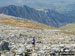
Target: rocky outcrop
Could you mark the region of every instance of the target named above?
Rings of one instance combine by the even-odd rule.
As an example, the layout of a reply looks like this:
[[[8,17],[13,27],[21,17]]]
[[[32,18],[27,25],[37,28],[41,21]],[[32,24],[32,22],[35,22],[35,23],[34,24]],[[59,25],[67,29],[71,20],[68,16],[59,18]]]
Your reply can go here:
[[[4,51],[5,50],[10,50],[9,45],[10,44],[6,41],[3,41],[0,46],[0,50]]]

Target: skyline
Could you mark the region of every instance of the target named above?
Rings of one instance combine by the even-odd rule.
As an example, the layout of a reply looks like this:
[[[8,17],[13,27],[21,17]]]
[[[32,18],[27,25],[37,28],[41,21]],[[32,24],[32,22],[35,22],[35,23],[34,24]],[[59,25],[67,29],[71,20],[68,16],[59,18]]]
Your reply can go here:
[[[44,1],[40,0],[0,0],[0,8],[2,6],[15,5],[22,6],[20,5],[25,5],[36,8],[39,8],[44,7],[42,8],[47,7],[45,8],[54,7],[65,7],[63,6],[67,7],[66,6],[71,4],[75,4],[75,0],[42,0]]]

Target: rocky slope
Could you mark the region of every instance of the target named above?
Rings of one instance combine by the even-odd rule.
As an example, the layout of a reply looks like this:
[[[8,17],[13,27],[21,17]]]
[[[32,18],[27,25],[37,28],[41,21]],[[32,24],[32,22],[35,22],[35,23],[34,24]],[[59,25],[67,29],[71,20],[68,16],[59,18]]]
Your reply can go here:
[[[64,49],[67,49],[64,51],[68,50],[69,52],[74,51],[75,51],[75,35],[61,33],[60,34],[61,30],[56,29],[53,27],[52,27],[42,24],[32,21],[21,18],[10,16],[1,14],[0,17],[0,55],[3,56],[39,56],[37,55],[42,56],[48,56],[55,52],[59,52],[63,52]],[[32,42],[31,42],[33,38],[34,36],[36,41],[35,44],[35,50],[32,46]],[[56,54],[58,53],[54,53]]]
[[[39,56],[37,55],[41,56],[45,56],[44,55],[48,56],[52,54],[50,53],[54,53],[55,51],[59,52],[63,52],[63,51],[65,48],[67,52],[68,49],[69,52],[74,51],[75,51],[75,35],[65,34],[57,32],[58,31],[60,30],[55,31],[57,30],[53,29],[33,29],[18,27],[12,26],[1,24],[0,25],[0,55],[3,56],[29,56],[27,55],[32,56]],[[35,37],[36,41],[35,45],[35,49],[33,48],[32,47],[32,42],[31,42],[33,37]]]

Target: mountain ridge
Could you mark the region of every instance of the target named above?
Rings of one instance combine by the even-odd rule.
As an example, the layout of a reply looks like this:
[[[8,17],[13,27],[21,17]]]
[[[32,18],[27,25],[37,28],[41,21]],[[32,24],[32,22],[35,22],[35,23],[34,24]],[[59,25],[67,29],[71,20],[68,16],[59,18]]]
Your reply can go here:
[[[58,13],[58,12],[53,10],[47,9],[47,12],[43,11],[40,11],[33,8],[31,8],[25,5],[24,6],[20,6],[10,5],[6,7],[0,7],[0,13],[3,13],[4,14],[13,16],[23,18],[30,20],[37,21],[37,22],[45,24],[50,26],[59,27],[65,25],[69,23],[75,23],[75,19],[74,18],[70,18],[70,17],[63,14]]]

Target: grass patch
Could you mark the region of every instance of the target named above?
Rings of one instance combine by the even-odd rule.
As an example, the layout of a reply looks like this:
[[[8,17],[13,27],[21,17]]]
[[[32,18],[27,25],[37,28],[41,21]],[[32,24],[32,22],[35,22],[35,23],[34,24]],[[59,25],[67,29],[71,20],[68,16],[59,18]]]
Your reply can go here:
[[[24,20],[20,19],[17,19],[7,18],[2,18],[1,20],[0,18],[0,23],[1,23],[12,26],[22,27],[27,28],[40,29],[53,29],[55,27],[51,27],[40,23],[28,20],[24,19],[26,20],[22,19]]]

